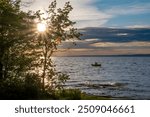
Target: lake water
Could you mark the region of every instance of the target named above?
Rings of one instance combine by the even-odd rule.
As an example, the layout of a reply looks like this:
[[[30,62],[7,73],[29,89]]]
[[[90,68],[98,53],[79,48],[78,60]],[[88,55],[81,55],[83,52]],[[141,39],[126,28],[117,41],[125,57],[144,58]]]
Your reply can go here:
[[[111,96],[115,98],[136,99],[150,99],[150,57],[144,57],[138,56],[140,57],[133,57],[130,56],[126,57],[55,57],[53,58],[55,62],[57,70],[66,73],[71,76],[69,81],[67,81],[66,86],[69,87],[78,88],[87,93],[95,95],[106,96]],[[102,67],[94,67],[90,64],[94,63],[95,62],[101,63]]]

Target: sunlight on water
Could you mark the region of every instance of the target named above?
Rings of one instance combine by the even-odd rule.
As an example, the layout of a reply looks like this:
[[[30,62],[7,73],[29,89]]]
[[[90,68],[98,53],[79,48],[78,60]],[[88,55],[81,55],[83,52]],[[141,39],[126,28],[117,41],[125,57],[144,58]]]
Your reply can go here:
[[[66,84],[67,87],[71,87],[78,88],[88,93],[99,95],[107,96],[120,97],[126,97],[132,99],[150,99],[150,57],[60,57],[56,58],[53,58],[57,66],[56,67],[58,71],[61,71],[70,75],[70,79]],[[93,64],[94,62],[98,62],[102,64],[102,67],[95,67],[91,66],[92,62]]]

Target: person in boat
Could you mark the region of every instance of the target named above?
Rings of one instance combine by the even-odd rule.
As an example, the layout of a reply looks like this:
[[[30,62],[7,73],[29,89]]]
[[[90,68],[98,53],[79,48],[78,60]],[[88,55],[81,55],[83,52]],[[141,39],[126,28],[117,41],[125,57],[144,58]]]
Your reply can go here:
[[[96,62],[93,64],[91,65],[94,66],[100,66],[102,65]]]

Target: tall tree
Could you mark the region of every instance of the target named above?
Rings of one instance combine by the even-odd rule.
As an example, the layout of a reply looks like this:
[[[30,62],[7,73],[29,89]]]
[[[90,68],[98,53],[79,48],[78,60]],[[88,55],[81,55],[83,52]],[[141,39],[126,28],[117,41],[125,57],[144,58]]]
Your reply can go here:
[[[58,73],[55,68],[52,60],[52,56],[57,47],[61,42],[66,40],[71,39],[79,38],[80,34],[73,26],[76,22],[72,22],[69,18],[69,14],[73,9],[69,2],[66,2],[63,8],[57,9],[57,4],[55,0],[49,5],[48,10],[44,13],[37,11],[34,15],[31,11],[27,13],[20,10],[20,6],[21,2],[20,0],[0,0],[0,94],[5,95],[7,91],[18,92],[15,90],[20,90],[25,93],[32,95],[35,90],[44,93],[53,93],[56,89],[60,89],[65,82],[68,78],[68,75],[62,73]],[[38,32],[36,27],[38,23],[44,23],[46,26],[46,32]],[[6,88],[12,84],[11,87],[17,86],[16,88],[8,89]],[[43,15],[48,16],[45,18],[43,18]],[[19,95],[23,93],[19,91]],[[9,81],[8,83],[2,81]],[[3,91],[1,89],[5,89],[7,90]],[[18,87],[24,89],[18,89]],[[1,84],[4,84],[3,87]],[[40,79],[40,84],[39,82]]]
[[[58,74],[55,69],[54,69],[52,60],[51,58],[54,51],[57,50],[57,46],[63,41],[71,39],[78,39],[80,35],[80,33],[78,33],[77,29],[72,26],[76,23],[74,22],[72,22],[69,18],[69,14],[72,10],[73,9],[69,2],[66,2],[63,8],[61,9],[62,8],[57,9],[57,4],[56,0],[54,0],[49,6],[47,11],[44,13],[42,13],[39,11],[36,12],[37,17],[39,22],[41,23],[45,23],[47,28],[45,32],[39,32],[38,38],[39,46],[38,46],[40,51],[41,49],[41,54],[40,58],[42,58],[40,64],[42,68],[42,72],[41,76],[42,78],[42,82],[43,90],[45,90],[45,86],[48,87],[50,87],[52,89],[60,88],[60,83],[61,83],[67,80],[68,77],[64,74]],[[46,16],[47,16],[46,18],[42,18],[44,14]],[[46,80],[48,82],[46,86],[45,84]]]
[[[28,13],[22,12],[20,9],[20,5],[21,1],[19,0],[1,0],[0,3],[0,79],[5,79],[14,76],[20,72],[20,74],[23,69],[24,71],[25,64],[23,64],[23,63],[26,58],[27,57],[23,54],[26,50],[27,45],[33,35],[31,29],[33,29],[33,20],[34,18]]]

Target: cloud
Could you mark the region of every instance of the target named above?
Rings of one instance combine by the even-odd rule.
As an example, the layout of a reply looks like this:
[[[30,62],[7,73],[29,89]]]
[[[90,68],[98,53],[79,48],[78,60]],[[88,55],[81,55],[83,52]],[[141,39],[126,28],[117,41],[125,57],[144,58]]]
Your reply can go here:
[[[90,42],[95,42],[96,40],[96,42],[101,40],[99,39],[93,38],[95,39],[86,39],[83,41]]]
[[[105,13],[113,15],[113,16],[118,15],[123,15],[136,14],[149,13],[150,11],[150,3],[142,3],[140,4],[134,4],[126,6],[127,5],[122,6],[124,5],[119,6],[115,6],[107,10],[105,10]]]
[[[120,49],[116,48],[106,49],[102,48],[104,49],[74,49],[62,50],[64,51],[60,50],[56,50],[58,51],[54,53],[53,56],[77,56],[92,55],[125,55],[140,54],[150,54],[150,49],[148,48],[141,48],[143,49],[139,48],[125,48],[127,49],[118,48]]]
[[[150,25],[132,25],[130,26],[126,26],[126,28],[150,28]]]
[[[93,5],[91,4],[95,1],[93,0],[69,0],[74,9],[73,10],[70,15],[71,20],[75,21],[77,22],[76,27],[82,28],[87,27],[96,27],[103,26],[112,16],[109,14],[105,13],[101,11]],[[36,10],[40,9],[43,10],[47,9],[48,6],[51,1],[54,1],[52,0],[34,0],[34,1],[30,7],[26,8],[23,8],[27,10],[28,9]],[[59,7],[63,7],[65,2],[69,1],[67,0],[57,0],[58,6]],[[23,0],[26,1],[30,1],[28,0]]]
[[[93,0],[82,0],[84,1],[78,0],[71,0],[71,2],[73,5],[74,9],[71,14],[71,19],[76,21],[77,23],[77,25],[76,26],[81,28],[86,27],[96,27],[103,26],[112,16],[101,11],[95,7],[96,6],[90,5],[95,1]]]
[[[132,47],[133,48],[134,47],[138,47],[147,48],[148,47],[149,49],[150,45],[150,42],[131,42],[123,43],[119,43],[105,42],[97,42],[99,43],[90,44],[90,46],[95,47],[121,47],[119,48],[129,47],[127,48]]]
[[[112,5],[112,1],[111,1],[97,0],[57,0],[58,6],[59,7],[63,7],[65,2],[70,1],[74,9],[73,10],[70,14],[70,19],[76,22],[77,22],[75,26],[78,28],[91,27],[105,27],[110,20],[114,21],[113,20],[112,18],[114,18],[120,15],[134,15],[148,13],[150,12],[150,3],[142,2],[131,1],[130,3],[128,2],[129,1],[118,4],[117,3]],[[23,9],[38,10],[46,10],[48,6],[53,0],[22,0],[25,1],[32,1],[33,3],[28,7],[27,7]],[[103,3],[107,4],[105,8],[101,7],[103,6]],[[98,2],[96,5],[96,1],[98,1]],[[114,23],[113,25],[115,25]],[[124,3],[126,4],[123,4]]]

